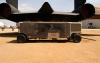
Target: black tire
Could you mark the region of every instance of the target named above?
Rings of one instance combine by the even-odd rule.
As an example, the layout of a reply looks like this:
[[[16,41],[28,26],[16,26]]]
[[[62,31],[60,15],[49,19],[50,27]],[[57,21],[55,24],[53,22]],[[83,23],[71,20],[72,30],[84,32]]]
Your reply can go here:
[[[79,43],[81,40],[81,36],[79,34],[76,34],[72,35],[72,38],[75,43]]]
[[[26,36],[21,34],[22,35],[18,35],[17,40],[18,43],[25,43],[27,41],[27,37]]]

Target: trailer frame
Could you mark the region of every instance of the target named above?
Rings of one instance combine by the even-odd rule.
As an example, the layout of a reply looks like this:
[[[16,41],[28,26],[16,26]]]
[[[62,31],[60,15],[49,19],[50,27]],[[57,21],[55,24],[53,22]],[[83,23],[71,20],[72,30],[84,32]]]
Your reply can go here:
[[[81,37],[80,32],[81,34],[81,29],[82,25],[81,22],[20,22],[19,25],[19,30],[18,28],[19,32],[19,35],[17,37],[17,41],[23,43],[21,42],[26,42],[30,39],[38,39],[36,38],[43,39],[49,39],[47,38],[54,40],[58,40],[58,38],[66,38],[66,40],[71,41],[69,40],[73,40],[73,42],[78,43],[81,41]]]

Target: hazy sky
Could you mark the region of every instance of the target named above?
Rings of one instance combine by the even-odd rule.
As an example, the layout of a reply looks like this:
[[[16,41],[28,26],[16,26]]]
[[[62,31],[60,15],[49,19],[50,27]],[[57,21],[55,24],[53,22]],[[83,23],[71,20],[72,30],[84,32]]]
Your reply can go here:
[[[74,0],[19,0],[19,10],[22,12],[31,12],[38,11],[41,6],[42,6],[44,2],[49,2],[52,7],[55,11],[69,12],[73,11],[74,7]],[[100,0],[87,0],[87,3],[91,3],[92,4],[96,7],[100,7]],[[10,25],[15,25],[15,23],[9,22],[5,22]],[[0,3],[5,2],[5,0],[0,0]]]

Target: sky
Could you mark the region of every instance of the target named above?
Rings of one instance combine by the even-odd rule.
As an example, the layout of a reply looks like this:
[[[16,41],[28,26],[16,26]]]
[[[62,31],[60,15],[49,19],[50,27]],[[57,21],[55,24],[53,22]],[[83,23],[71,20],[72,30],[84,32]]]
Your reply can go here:
[[[18,3],[18,9],[22,12],[31,12],[38,11],[43,4],[45,2],[49,2],[51,6],[54,10],[55,11],[68,12],[69,12],[73,11],[74,7],[74,0],[20,0],[18,1],[19,5]],[[96,7],[100,7],[100,0],[87,0],[87,3],[91,3],[92,4]],[[15,23],[10,21],[8,22],[9,21],[5,22],[7,21],[3,21],[9,25],[15,25]],[[7,2],[4,0],[0,0],[0,3]]]

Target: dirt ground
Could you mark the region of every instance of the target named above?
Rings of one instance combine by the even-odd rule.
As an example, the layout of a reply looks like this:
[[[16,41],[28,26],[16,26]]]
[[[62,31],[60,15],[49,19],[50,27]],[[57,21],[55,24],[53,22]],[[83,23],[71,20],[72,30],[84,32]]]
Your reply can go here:
[[[17,43],[16,38],[18,30],[17,29],[13,31],[9,29],[7,29],[3,31],[0,30],[0,63],[100,63],[100,30],[94,29],[96,30],[89,29],[91,30],[86,29],[82,29],[82,41],[80,43],[66,42],[62,41],[58,42],[46,41],[45,42],[43,41],[35,42],[31,41],[27,43]]]

